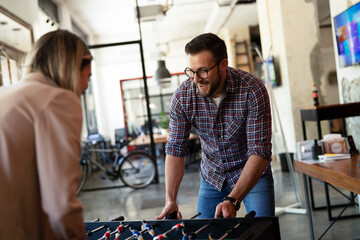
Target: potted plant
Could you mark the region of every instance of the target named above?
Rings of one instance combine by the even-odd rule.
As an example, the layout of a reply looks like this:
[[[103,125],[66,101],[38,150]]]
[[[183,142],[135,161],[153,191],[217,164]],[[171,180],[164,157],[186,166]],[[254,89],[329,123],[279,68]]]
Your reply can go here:
[[[170,119],[169,118],[164,112],[160,112],[160,121],[159,125],[160,129],[162,135],[167,135],[168,133],[168,128]]]

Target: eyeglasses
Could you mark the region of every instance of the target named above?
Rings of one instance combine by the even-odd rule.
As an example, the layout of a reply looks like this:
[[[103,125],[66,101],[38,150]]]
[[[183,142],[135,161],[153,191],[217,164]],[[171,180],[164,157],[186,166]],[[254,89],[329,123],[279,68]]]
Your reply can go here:
[[[200,78],[204,79],[208,77],[208,72],[211,70],[221,62],[223,60],[218,61],[217,63],[207,70],[204,70],[194,71],[188,67],[186,67],[184,71],[187,76],[192,79],[196,76],[194,75],[197,74],[199,78]]]

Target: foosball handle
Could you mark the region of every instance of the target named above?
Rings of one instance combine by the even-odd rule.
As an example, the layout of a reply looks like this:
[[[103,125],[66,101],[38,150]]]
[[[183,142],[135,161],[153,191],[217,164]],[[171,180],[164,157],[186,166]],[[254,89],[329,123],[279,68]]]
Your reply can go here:
[[[253,209],[252,211],[245,215],[245,218],[248,218],[255,217],[256,213]],[[222,213],[221,213],[217,215],[217,218],[224,218]]]
[[[250,211],[247,215],[246,213],[245,218],[248,218],[255,217],[256,213],[253,209],[252,211]]]
[[[110,221],[123,221],[125,219],[124,216],[119,216],[115,218]]]
[[[170,214],[166,215],[166,217],[164,218],[169,219],[177,219],[177,212],[173,212]]]
[[[91,236],[92,234],[105,228],[106,228],[110,227],[107,225],[103,225],[95,229],[91,230],[89,230],[86,234],[87,236]]]

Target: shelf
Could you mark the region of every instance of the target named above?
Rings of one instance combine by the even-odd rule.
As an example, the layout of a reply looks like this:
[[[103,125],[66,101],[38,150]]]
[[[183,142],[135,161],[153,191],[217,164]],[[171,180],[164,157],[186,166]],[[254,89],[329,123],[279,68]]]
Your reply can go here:
[[[302,109],[300,110],[301,116],[301,120],[304,121],[315,121],[328,120],[340,118],[345,118],[349,117],[360,116],[360,102],[357,102],[353,103],[340,104],[332,105],[328,105],[315,107],[307,109]]]

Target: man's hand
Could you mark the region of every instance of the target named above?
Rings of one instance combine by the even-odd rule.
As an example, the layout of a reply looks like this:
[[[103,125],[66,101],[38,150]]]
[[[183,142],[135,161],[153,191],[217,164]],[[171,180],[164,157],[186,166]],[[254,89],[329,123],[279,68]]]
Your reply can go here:
[[[181,214],[178,210],[178,206],[176,202],[170,202],[172,203],[167,203],[163,209],[162,213],[157,217],[154,219],[159,220],[165,219],[166,215],[168,215],[174,212],[177,212],[177,219],[182,219],[182,215]]]
[[[235,218],[236,216],[236,212],[235,208],[232,203],[228,200],[225,200],[217,205],[214,218],[216,218],[221,214],[223,218]]]

